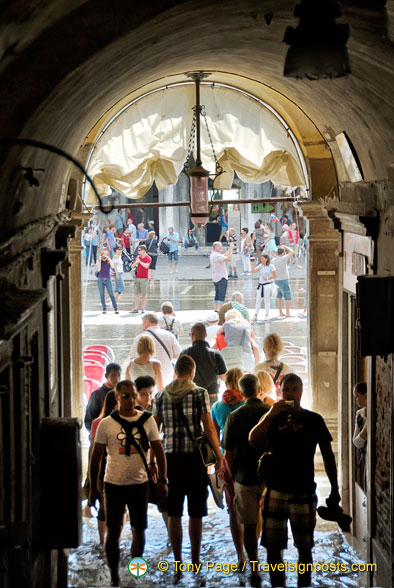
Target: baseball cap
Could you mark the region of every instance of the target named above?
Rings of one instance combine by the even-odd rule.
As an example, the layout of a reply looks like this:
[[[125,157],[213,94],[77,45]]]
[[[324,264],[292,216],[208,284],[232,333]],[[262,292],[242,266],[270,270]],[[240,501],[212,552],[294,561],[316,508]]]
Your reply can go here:
[[[219,314],[215,311],[213,311],[208,314],[207,319],[208,322],[215,322],[219,320]]]

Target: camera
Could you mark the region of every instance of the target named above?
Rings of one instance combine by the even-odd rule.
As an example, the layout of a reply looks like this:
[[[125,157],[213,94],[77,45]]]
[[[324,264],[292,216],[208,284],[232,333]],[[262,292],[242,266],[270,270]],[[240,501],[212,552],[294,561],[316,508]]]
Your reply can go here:
[[[285,400],[285,404],[290,408],[293,408],[295,404],[294,400]]]

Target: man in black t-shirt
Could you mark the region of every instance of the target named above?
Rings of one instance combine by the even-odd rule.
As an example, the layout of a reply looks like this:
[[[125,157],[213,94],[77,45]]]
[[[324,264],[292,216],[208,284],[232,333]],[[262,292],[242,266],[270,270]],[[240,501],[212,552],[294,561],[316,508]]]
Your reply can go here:
[[[180,356],[185,355],[191,356],[196,363],[196,371],[194,381],[197,385],[207,390],[209,395],[210,405],[217,401],[217,395],[219,391],[219,385],[218,378],[225,381],[225,376],[227,369],[225,362],[220,351],[210,349],[209,344],[205,339],[207,334],[205,325],[202,323],[195,323],[191,329],[192,346],[185,349],[181,352]]]
[[[265,449],[264,445],[251,448],[248,439],[250,431],[269,410],[269,405],[263,403],[259,397],[259,381],[255,375],[247,374],[241,378],[239,385],[246,402],[240,407],[229,414],[224,428],[222,446],[225,450],[225,457],[227,468],[234,483],[234,507],[236,516],[239,523],[244,525],[244,543],[250,562],[258,562],[258,548],[256,531],[259,518],[260,500],[265,486],[257,478],[257,467],[259,458]],[[261,579],[255,566],[250,579],[252,586],[261,586]]]
[[[116,363],[109,363],[106,367],[104,384],[100,387],[92,392],[86,407],[84,423],[87,429],[90,432],[93,420],[97,418],[101,412],[106,394],[111,390],[115,389],[121,375],[121,366]]]
[[[322,417],[318,414],[302,408],[300,404],[302,393],[302,380],[296,374],[287,374],[282,378],[281,389],[283,399],[279,400],[251,431],[249,441],[254,446],[266,442],[269,450],[272,454],[267,479],[267,490],[263,510],[263,526],[262,543],[267,549],[267,562],[271,565],[283,563],[282,554],[287,545],[287,521],[290,520],[294,542],[299,553],[299,563],[307,564],[305,573],[298,572],[298,587],[310,586],[311,578],[313,535],[316,519],[316,508],[317,498],[315,493],[316,485],[314,479],[314,457],[316,448],[319,444],[326,472],[331,485],[330,501],[339,504],[340,500],[335,459],[331,446],[332,438]],[[272,587],[285,586],[285,572],[270,571]]]

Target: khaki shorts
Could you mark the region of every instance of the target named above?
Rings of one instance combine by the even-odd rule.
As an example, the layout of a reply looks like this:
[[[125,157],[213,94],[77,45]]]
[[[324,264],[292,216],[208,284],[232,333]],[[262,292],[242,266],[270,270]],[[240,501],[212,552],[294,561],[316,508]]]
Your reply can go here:
[[[147,287],[148,279],[146,278],[136,278],[135,283],[135,294],[140,294],[144,296],[146,295],[147,291]]]
[[[240,524],[257,524],[259,519],[260,502],[265,485],[263,484],[252,486],[246,486],[234,481],[234,508],[237,519]]]

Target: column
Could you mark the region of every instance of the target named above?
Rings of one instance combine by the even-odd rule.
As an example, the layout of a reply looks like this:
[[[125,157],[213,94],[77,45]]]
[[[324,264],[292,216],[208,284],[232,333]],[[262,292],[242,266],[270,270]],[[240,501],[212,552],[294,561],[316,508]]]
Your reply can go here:
[[[175,214],[176,212],[176,207],[159,207],[159,215],[160,237],[164,237],[167,233],[170,226],[174,226],[174,230],[177,230],[176,223],[177,219]],[[166,202],[171,203],[176,202],[176,192],[175,185],[171,185],[166,187],[159,191],[159,203]]]
[[[310,370],[312,399],[312,410],[321,413],[325,419],[337,419],[338,411],[338,299],[339,292],[338,285],[338,258],[339,234],[334,228],[322,205],[318,202],[299,203],[299,207],[309,222],[309,264],[308,271],[309,319],[308,323],[309,337]]]
[[[72,416],[83,419],[84,415],[83,396],[83,382],[82,335],[82,284],[81,261],[81,228],[87,215],[80,212],[72,212],[72,222],[77,227],[76,236],[70,240],[69,247],[69,255],[70,265],[69,282],[70,286],[69,290],[71,315],[70,316],[71,354],[70,362],[72,399],[71,400]]]

